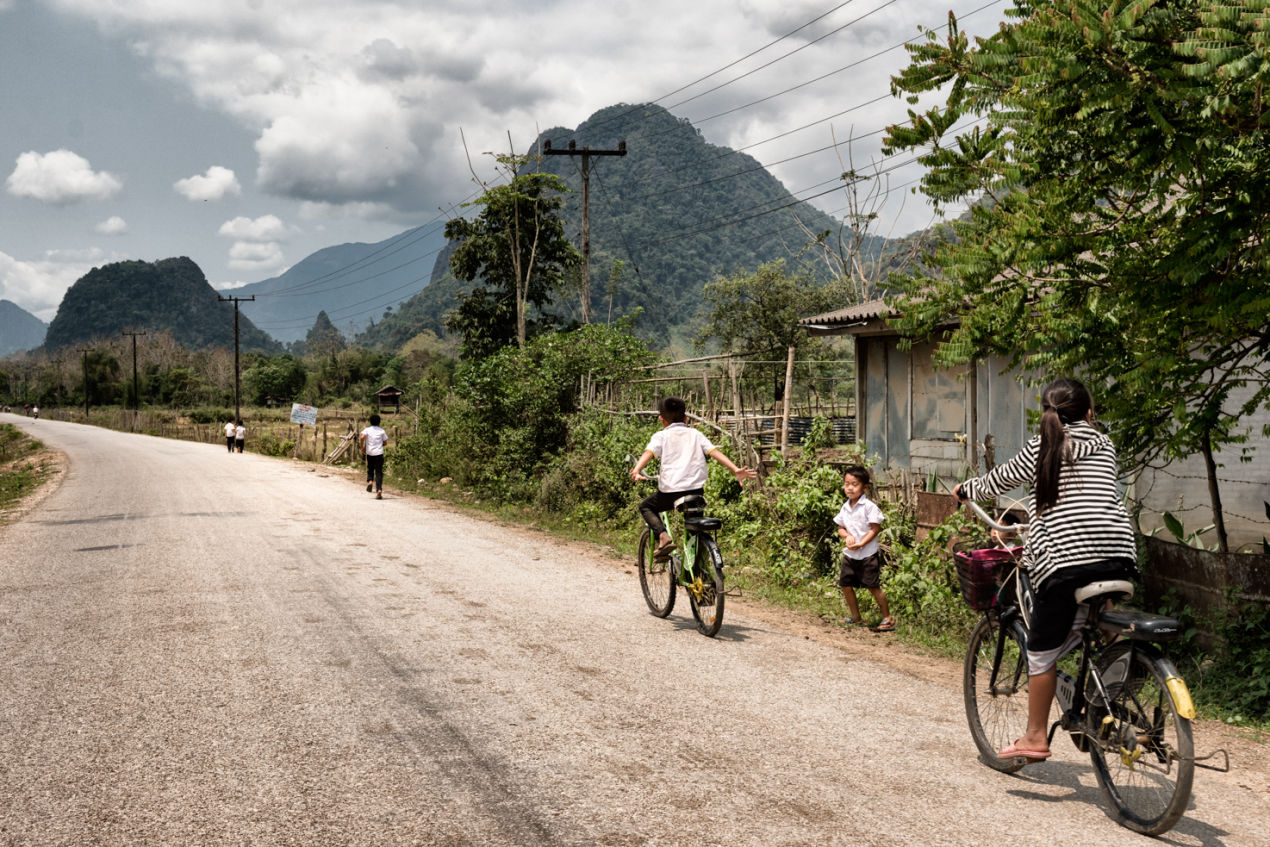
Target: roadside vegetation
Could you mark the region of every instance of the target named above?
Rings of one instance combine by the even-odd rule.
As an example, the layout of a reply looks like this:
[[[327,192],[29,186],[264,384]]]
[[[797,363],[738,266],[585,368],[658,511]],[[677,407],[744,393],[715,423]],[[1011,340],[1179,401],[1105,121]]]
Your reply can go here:
[[[41,458],[42,444],[21,432],[16,426],[0,423],[0,522],[17,503],[32,493],[53,474],[54,466]]]

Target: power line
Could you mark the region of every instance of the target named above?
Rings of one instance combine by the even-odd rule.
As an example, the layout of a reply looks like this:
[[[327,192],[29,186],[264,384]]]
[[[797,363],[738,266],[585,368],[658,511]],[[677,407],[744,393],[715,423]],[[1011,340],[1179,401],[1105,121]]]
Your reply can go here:
[[[667,108],[674,108],[693,101],[756,73],[806,49],[829,37],[838,33],[891,5],[899,0],[887,0],[882,5],[859,17],[783,55],[726,82],[686,99],[673,104]]]
[[[827,11],[774,40],[751,52],[650,102],[656,104],[733,67],[777,44],[791,37],[806,28],[855,1],[845,0]],[[620,119],[638,111],[641,107],[637,106],[625,112],[611,117],[592,125],[593,129]]]

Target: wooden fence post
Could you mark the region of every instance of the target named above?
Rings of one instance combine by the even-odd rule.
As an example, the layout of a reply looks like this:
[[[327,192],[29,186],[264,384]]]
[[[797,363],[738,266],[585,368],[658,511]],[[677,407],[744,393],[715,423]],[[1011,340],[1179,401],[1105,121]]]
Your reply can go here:
[[[794,345],[790,345],[788,349],[785,378],[784,393],[784,402],[781,433],[781,454],[786,456],[788,445],[788,431],[791,403],[792,385],[795,351]]]

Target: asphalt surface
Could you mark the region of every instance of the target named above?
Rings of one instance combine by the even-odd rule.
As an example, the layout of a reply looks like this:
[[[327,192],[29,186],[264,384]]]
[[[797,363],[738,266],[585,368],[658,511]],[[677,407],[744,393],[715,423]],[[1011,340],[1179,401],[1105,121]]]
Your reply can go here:
[[[591,546],[557,542],[540,532],[482,521],[434,503],[390,491],[377,502],[354,477],[301,463],[51,421],[0,415],[68,456],[67,471],[47,495],[0,529],[0,844],[595,845],[1137,845],[1151,843],[1110,820],[1087,757],[1057,738],[1054,759],[1006,777],[980,764],[966,729],[959,684],[925,678],[731,608],[718,639],[697,634],[683,597],[666,621],[649,616],[630,566]],[[1158,843],[1233,847],[1270,844],[1270,789],[1263,748],[1231,750],[1232,774],[1199,772],[1187,816]]]

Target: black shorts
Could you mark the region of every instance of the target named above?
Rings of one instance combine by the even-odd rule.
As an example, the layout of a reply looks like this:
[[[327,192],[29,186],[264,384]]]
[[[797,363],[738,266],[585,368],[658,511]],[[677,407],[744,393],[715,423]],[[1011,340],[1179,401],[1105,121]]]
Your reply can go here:
[[[1135,562],[1117,559],[1064,568],[1052,574],[1036,594],[1028,636],[1028,650],[1038,652],[1056,649],[1063,645],[1071,631],[1078,605],[1073,594],[1077,589],[1094,581],[1114,579],[1136,580],[1138,576]]]
[[[869,589],[881,589],[880,581],[881,557],[876,553],[862,559],[852,559],[844,553],[841,558],[840,573],[838,583],[839,587],[861,587]]]

